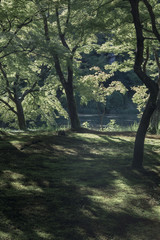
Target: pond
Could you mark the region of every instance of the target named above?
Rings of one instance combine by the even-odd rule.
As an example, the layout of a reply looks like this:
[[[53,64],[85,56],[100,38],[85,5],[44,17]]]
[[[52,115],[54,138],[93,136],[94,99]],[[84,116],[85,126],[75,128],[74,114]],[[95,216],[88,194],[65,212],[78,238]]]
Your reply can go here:
[[[126,127],[130,126],[139,121],[136,114],[107,114],[103,115],[97,114],[79,114],[78,113],[81,124],[87,123],[89,127],[98,129],[103,127],[104,129],[106,126],[110,121],[111,120],[115,120],[117,125],[121,126],[122,127],[126,126]],[[60,126],[65,125],[63,126],[68,126],[69,122],[68,121],[63,119],[59,119],[57,122],[58,125]]]

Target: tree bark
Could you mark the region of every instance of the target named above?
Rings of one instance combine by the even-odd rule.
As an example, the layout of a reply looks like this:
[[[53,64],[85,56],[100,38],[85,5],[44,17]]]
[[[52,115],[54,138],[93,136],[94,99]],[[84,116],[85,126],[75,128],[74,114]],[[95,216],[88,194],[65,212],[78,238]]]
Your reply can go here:
[[[20,130],[26,130],[27,129],[26,124],[24,113],[21,101],[16,100],[18,101],[15,102],[16,104],[17,113],[18,123]]]
[[[65,90],[67,103],[68,109],[69,119],[70,117],[71,129],[73,130],[77,130],[81,128],[80,123],[77,111],[77,108],[74,94],[73,83],[73,71],[72,66],[73,68],[72,57],[68,63],[67,71],[68,75],[67,79],[66,80],[62,71],[58,56],[55,54],[54,53],[54,58],[55,68],[60,81],[64,89]]]
[[[66,92],[67,103],[69,116],[71,125],[71,129],[73,130],[77,130],[81,128],[80,123],[78,115],[77,110],[75,99],[73,91],[73,88],[72,83],[70,84],[66,84],[65,92]]]
[[[145,135],[146,137],[147,130],[149,126],[150,120],[153,113],[156,108],[156,107],[155,103],[154,105],[151,98],[150,97],[147,103],[146,107],[143,113],[139,126],[136,136],[134,148],[134,152],[132,164],[132,167],[138,169],[142,169],[143,167],[143,163],[144,147]]]
[[[159,125],[160,117],[160,90],[158,94],[157,106],[154,112],[153,113],[152,117],[151,118],[150,129],[150,133],[155,134],[157,134]]]

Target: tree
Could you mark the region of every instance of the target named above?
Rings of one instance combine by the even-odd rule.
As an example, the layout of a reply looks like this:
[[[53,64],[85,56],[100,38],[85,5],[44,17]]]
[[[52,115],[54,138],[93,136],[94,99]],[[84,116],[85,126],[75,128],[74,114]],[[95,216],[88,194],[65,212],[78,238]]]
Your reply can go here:
[[[14,78],[12,75],[12,81],[10,81],[10,79],[7,74],[2,64],[0,62],[0,69],[2,76],[1,76],[3,84],[3,88],[1,88],[1,96],[0,101],[3,105],[2,104],[2,108],[5,107],[10,111],[16,115],[18,119],[18,124],[20,129],[22,130],[26,130],[26,124],[22,103],[27,95],[36,91],[36,86],[37,82],[35,81],[31,87],[27,89],[22,93],[22,89],[21,84],[23,84],[24,79],[18,74],[20,73],[15,73],[15,74]],[[14,106],[15,104],[15,108]]]
[[[144,141],[147,130],[148,129],[151,117],[156,108],[157,104],[157,100],[159,88],[157,83],[153,81],[152,81],[151,77],[148,76],[144,70],[143,66],[144,62],[144,39],[145,41],[144,32],[145,30],[141,21],[140,16],[140,6],[139,8],[140,1],[138,0],[129,0],[131,7],[131,11],[136,32],[137,49],[134,66],[134,71],[145,85],[149,91],[150,95],[150,96],[143,114],[140,123],[136,136],[134,151],[134,156],[133,160],[132,165],[134,168],[141,169],[142,167],[143,161],[144,145]],[[155,16],[153,12],[153,10],[151,6],[148,2],[149,1],[145,0],[143,1],[148,11],[150,18],[150,23],[152,27],[151,31],[147,28],[146,30],[151,32],[152,36],[154,34],[159,41],[160,37],[160,34],[159,36],[158,30],[156,26]]]
[[[39,18],[38,20],[35,20],[34,24],[37,24],[37,28],[35,32],[34,30],[36,40],[39,33],[39,45],[34,52],[37,56],[42,56],[43,61],[47,61],[55,70],[61,84],[65,92],[67,101],[68,111],[72,129],[76,130],[80,128],[80,123],[77,111],[74,89],[75,89],[75,70],[81,57],[79,52],[85,51],[89,51],[93,48],[92,43],[96,41],[96,37],[92,32],[93,27],[89,29],[92,26],[91,23],[95,17],[96,13],[92,9],[91,1],[80,1],[70,0],[64,1],[47,1],[44,5],[43,1],[35,1],[38,11],[40,11]],[[42,29],[40,25],[44,27]],[[35,28],[35,25],[32,26]]]
[[[55,79],[55,82],[52,76],[52,82],[54,81],[55,85],[53,88],[53,84],[50,84],[49,76],[42,79],[41,73],[43,70],[43,65],[39,73],[38,72],[39,68],[34,65],[28,66],[25,68],[24,64],[20,66],[16,67],[15,60],[18,58],[14,58],[14,66],[12,60],[12,65],[9,66],[0,64],[0,72],[1,70],[0,79],[0,90],[1,98],[0,96],[1,107],[0,112],[1,116],[1,120],[15,127],[18,125],[19,129],[26,130],[27,128],[26,120],[29,126],[35,126],[38,118],[40,121],[46,123],[44,124],[52,127],[56,125],[55,120],[59,115],[64,116],[66,119],[68,116],[66,112],[63,108],[60,102],[57,98],[57,94],[56,85],[58,86]],[[24,57],[20,59],[25,60]],[[34,66],[34,71],[32,70]],[[17,121],[14,120],[17,118]]]
[[[106,30],[111,29],[110,34],[107,33],[107,42],[102,45],[101,51],[106,50],[112,53],[119,55],[124,56],[123,60],[120,65],[116,60],[111,65],[107,65],[106,68],[110,68],[112,72],[119,70],[126,72],[130,70],[134,64],[134,71],[138,77],[148,90],[150,95],[147,105],[142,116],[138,130],[136,136],[132,166],[137,169],[141,169],[143,164],[144,144],[145,137],[150,121],[151,117],[157,106],[158,94],[159,89],[154,77],[150,73],[150,69],[146,67],[149,60],[149,55],[147,52],[148,47],[154,48],[158,49],[159,45],[160,36],[157,22],[159,21],[159,15],[158,10],[160,6],[159,1],[153,0],[149,1],[145,0],[131,0],[123,2],[125,1],[112,1],[110,7],[115,8],[111,12],[109,16],[104,17],[104,13],[107,8],[99,9],[100,15],[100,19],[104,28],[106,23]],[[112,20],[109,20],[108,17],[111,17]],[[116,16],[114,21],[113,16]],[[135,45],[137,49],[135,50]]]
[[[56,96],[56,86],[53,90],[53,88],[48,81],[48,77],[42,80],[39,67],[44,65],[40,62],[37,63],[31,52],[35,49],[36,43],[32,41],[32,38],[28,39],[27,34],[30,28],[30,25],[35,17],[39,14],[33,1],[18,1],[12,0],[10,1],[1,1],[0,6],[0,29],[1,33],[0,46],[0,91],[1,95],[0,99],[1,105],[0,111],[2,121],[9,123],[16,124],[15,118],[17,117],[19,128],[24,130],[27,128],[26,124],[26,120],[31,123],[35,123],[38,116],[41,121],[46,123],[48,125],[55,125],[55,119],[59,114],[67,117],[66,111],[64,110]],[[53,80],[54,83],[57,87],[57,82]]]
[[[11,91],[10,86],[10,82],[6,73],[2,62],[5,57],[10,55],[11,54],[20,52],[25,50],[22,47],[21,43],[18,44],[14,49],[12,44],[17,36],[20,30],[24,27],[28,25],[32,20],[31,16],[29,14],[28,16],[28,11],[25,12],[26,14],[24,15],[24,8],[25,2],[16,4],[15,0],[10,2],[6,1],[2,1],[0,4],[0,28],[2,39],[1,37],[0,46],[0,70],[2,75],[5,82],[1,93],[2,95],[8,93],[8,98],[9,96],[10,100],[14,102],[16,106],[16,110],[10,105],[8,101],[1,97],[0,102],[4,104],[11,111],[15,114],[17,115],[19,123],[20,128],[22,129],[26,129],[26,127],[24,115],[21,103],[27,93],[27,92],[23,95],[21,100],[19,99],[17,89],[17,83],[19,80],[19,74],[16,74],[15,78],[14,85],[12,88],[13,92]],[[22,9],[22,4],[24,4]],[[34,89],[34,84],[33,87]]]

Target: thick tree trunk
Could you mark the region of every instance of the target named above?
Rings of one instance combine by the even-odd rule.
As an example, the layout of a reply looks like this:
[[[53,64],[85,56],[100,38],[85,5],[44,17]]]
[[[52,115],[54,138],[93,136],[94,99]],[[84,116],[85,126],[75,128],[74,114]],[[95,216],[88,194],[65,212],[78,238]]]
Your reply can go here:
[[[21,103],[22,102],[17,100],[16,103],[17,115],[18,119],[18,123],[20,130],[26,130],[27,129],[25,119],[23,108]]]
[[[73,91],[73,88],[72,83],[68,84],[67,82],[66,85],[65,89],[67,101],[68,109],[69,116],[71,125],[71,129],[73,130],[77,130],[81,128],[80,123],[77,111],[76,103]]]
[[[77,111],[76,103],[74,95],[73,84],[73,71],[72,66],[73,68],[73,63],[72,56],[69,63],[68,61],[68,66],[67,68],[68,76],[66,80],[62,71],[58,56],[55,53],[54,56],[55,68],[60,81],[65,91],[66,95],[68,109],[69,119],[70,117],[71,129],[73,130],[77,130],[81,128],[80,123]]]
[[[144,142],[148,127],[149,127],[150,120],[153,113],[156,108],[156,105],[152,103],[152,101],[150,97],[149,99],[145,109],[141,119],[140,123],[136,136],[134,150],[134,154],[132,163],[132,167],[137,169],[141,169],[143,168],[142,164],[143,164],[144,144]]]

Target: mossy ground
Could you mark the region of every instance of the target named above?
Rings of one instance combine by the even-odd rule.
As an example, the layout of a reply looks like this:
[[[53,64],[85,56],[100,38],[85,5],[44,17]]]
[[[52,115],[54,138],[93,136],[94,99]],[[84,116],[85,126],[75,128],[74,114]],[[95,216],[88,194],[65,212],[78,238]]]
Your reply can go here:
[[[90,131],[90,133],[69,133],[65,136],[58,136],[53,133],[29,133],[11,133],[1,134],[0,147],[0,240],[151,240],[160,240],[160,137],[149,136],[146,138],[144,164],[146,171],[141,173],[130,168],[132,157],[134,142],[134,134],[124,133],[99,133]]]

